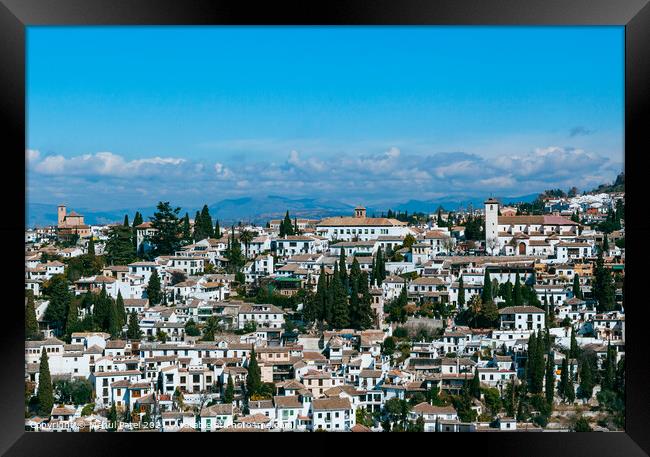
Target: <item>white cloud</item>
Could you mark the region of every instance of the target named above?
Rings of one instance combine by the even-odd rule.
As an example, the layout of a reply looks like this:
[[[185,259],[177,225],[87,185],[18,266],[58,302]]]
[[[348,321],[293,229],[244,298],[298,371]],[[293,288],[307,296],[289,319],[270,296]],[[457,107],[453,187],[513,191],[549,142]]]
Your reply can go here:
[[[232,178],[233,174],[232,171],[221,163],[220,162],[216,162],[214,166],[215,171],[218,178],[223,179],[228,179]]]
[[[93,154],[87,154],[66,158],[62,155],[50,155],[34,165],[33,172],[49,175],[82,176],[131,177],[154,177],[168,174],[175,169],[185,163],[186,159],[166,157],[158,157],[139,159],[127,161],[122,156],[109,152],[100,152]]]
[[[34,162],[38,160],[40,156],[40,150],[28,149],[26,151],[26,160],[29,162]]]

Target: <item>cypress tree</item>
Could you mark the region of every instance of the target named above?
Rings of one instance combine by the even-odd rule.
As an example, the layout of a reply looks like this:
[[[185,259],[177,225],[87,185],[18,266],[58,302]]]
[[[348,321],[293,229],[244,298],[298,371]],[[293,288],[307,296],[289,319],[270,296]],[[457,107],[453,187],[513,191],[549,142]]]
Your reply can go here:
[[[72,299],[72,296],[68,287],[68,281],[61,275],[54,275],[49,281],[48,292],[50,299],[44,315],[45,320],[51,323],[52,326],[58,331],[62,331],[64,327],[66,317],[69,305]]]
[[[140,212],[138,210],[134,216],[133,225],[134,228],[143,223],[143,218]]]
[[[465,296],[464,283],[463,278],[461,273],[459,280],[458,297],[458,307],[461,311],[464,308],[465,304]]]
[[[488,303],[493,301],[492,294],[492,286],[487,269],[485,269],[484,278],[483,288],[482,290],[481,299],[483,303]]]
[[[602,249],[604,253],[608,253],[609,249],[609,245],[608,238],[607,234],[604,234]]]
[[[573,296],[579,299],[582,299],[582,293],[579,280],[579,276],[577,273],[574,275],[573,282],[573,286],[572,290],[573,292]]]
[[[39,377],[37,397],[38,401],[38,410],[40,415],[45,416],[49,416],[51,412],[54,402],[53,391],[53,387],[49,368],[48,357],[44,347],[42,349],[39,368]]]
[[[569,403],[573,403],[575,400],[575,391],[574,386],[573,377],[571,374],[570,369],[568,369],[567,374],[567,380],[564,394],[565,398]]]
[[[127,337],[132,340],[138,340],[141,336],[141,332],[136,312],[132,311],[129,315],[128,324]]]
[[[616,358],[614,349],[608,343],[607,355],[603,363],[603,374],[601,378],[601,386],[602,390],[615,390],[616,374]]]
[[[217,220],[216,223],[214,233],[214,237],[218,239],[220,239],[222,236],[219,220]]]
[[[554,393],[555,389],[555,382],[554,363],[553,358],[550,353],[547,353],[547,358],[545,378],[545,394],[546,400],[549,405],[553,404]]]
[[[129,221],[128,214],[125,214],[123,224],[123,226],[129,227],[130,226]]]
[[[327,280],[323,264],[321,264],[320,272],[319,277],[317,284],[317,290],[314,299],[316,311],[316,314],[321,321],[328,320],[327,303]]]
[[[116,338],[121,334],[122,328],[120,325],[120,317],[117,308],[116,302],[111,301],[110,307],[108,327],[108,331],[112,337]]]
[[[335,328],[340,329],[348,327],[350,322],[349,319],[349,314],[347,294],[341,281],[340,272],[339,274],[335,265],[335,273],[332,278],[330,288],[331,288],[332,310],[332,324]]]
[[[212,219],[207,205],[204,205],[201,212],[200,217],[202,228],[201,232],[203,238],[211,238],[214,236]]]
[[[591,365],[585,356],[583,358],[580,369],[580,381],[578,393],[580,398],[585,399],[591,398],[593,391],[594,383],[593,378],[593,374],[591,369]]]
[[[146,291],[147,289],[147,295],[150,301],[151,305],[154,305],[159,303],[161,299],[161,287],[160,278],[157,272],[157,269],[153,269],[153,271],[149,279],[148,285]]]
[[[515,282],[513,288],[513,305],[516,306],[520,306],[523,304],[523,300],[521,286],[520,282],[519,273],[517,272],[515,276]]]
[[[349,302],[349,314],[350,326],[355,329],[361,329],[361,314],[359,296],[358,286],[358,282],[352,281],[351,292]]]
[[[76,300],[72,299],[69,304],[66,320],[65,331],[66,335],[70,336],[73,332],[77,331],[78,327],[78,309]]]
[[[229,374],[227,384],[224,394],[224,396],[223,400],[225,404],[232,404],[232,403],[234,399],[234,385],[231,374],[230,376]]]
[[[33,291],[29,290],[27,294],[27,302],[25,308],[25,338],[28,340],[32,340],[40,338],[40,332],[35,310],[35,307]]]
[[[295,235],[293,225],[291,219],[289,215],[289,211],[287,210],[284,218],[280,225],[279,237],[280,236],[281,237]]]
[[[386,276],[383,254],[381,246],[379,246],[376,255],[376,263],[373,269],[377,271],[374,274],[374,278],[377,282],[377,286],[381,286],[382,283]]]
[[[199,211],[197,211],[194,218],[194,225],[193,236],[195,241],[199,241],[205,238],[205,237],[203,233],[203,224],[201,220],[201,215]]]
[[[595,266],[592,292],[598,304],[597,308],[598,312],[606,312],[614,309],[614,299],[615,289],[611,273],[608,269],[604,267],[604,263],[602,251],[599,251],[597,255],[596,266]]]
[[[545,373],[545,365],[544,354],[546,346],[546,342],[542,335],[538,333],[537,340],[536,350],[535,354],[536,360],[535,365],[534,382],[531,386],[531,390],[536,393],[541,393],[543,388],[543,384]]]
[[[117,412],[115,402],[113,402],[109,411],[107,415],[108,422],[109,422],[108,426],[110,431],[116,431],[117,427]],[[144,416],[143,418],[143,422],[149,422],[144,420]],[[148,411],[145,415],[145,417],[148,413]]]
[[[182,220],[181,227],[181,235],[184,244],[191,244],[192,242],[192,235],[190,225],[189,216],[187,212],[186,213]]]
[[[339,271],[341,282],[345,290],[347,291],[348,285],[347,269],[346,264],[345,249],[341,247],[341,250],[339,258]]]
[[[568,375],[568,358],[564,357],[561,368],[560,380],[557,389],[559,395],[564,399],[566,399],[566,393],[568,380],[569,376]]]
[[[87,249],[87,253],[88,255],[91,259],[95,257],[95,246],[94,239],[91,237],[89,240]]]
[[[121,329],[127,322],[127,315],[121,291],[118,291],[118,293],[116,301],[116,307],[119,319],[119,325]]]
[[[536,376],[536,372],[537,352],[537,340],[536,333],[532,332],[529,338],[528,343],[527,351],[526,372],[526,378],[530,386],[534,385],[534,380]],[[531,391],[535,391],[531,389]]]
[[[569,357],[572,358],[578,358],[580,352],[575,335],[575,328],[572,327],[571,331],[570,344],[570,348]]]
[[[140,253],[137,252],[137,226],[143,223],[143,219],[141,214],[139,213],[141,212],[136,212],[133,222],[132,227],[132,236],[133,252],[134,250],[139,257],[140,257]]]
[[[360,296],[359,311],[359,325],[361,329],[371,328],[375,320],[375,315],[371,305],[372,301],[368,286],[368,276],[366,272],[361,272],[357,282]]]
[[[478,370],[479,369],[475,368],[474,375],[469,385],[469,390],[471,395],[478,399],[480,399],[481,393],[480,386],[480,382]]]
[[[259,393],[262,386],[261,375],[261,371],[259,367],[258,363],[256,359],[256,355],[254,345],[251,348],[250,358],[248,366],[248,372],[246,382],[246,386],[249,397]]]

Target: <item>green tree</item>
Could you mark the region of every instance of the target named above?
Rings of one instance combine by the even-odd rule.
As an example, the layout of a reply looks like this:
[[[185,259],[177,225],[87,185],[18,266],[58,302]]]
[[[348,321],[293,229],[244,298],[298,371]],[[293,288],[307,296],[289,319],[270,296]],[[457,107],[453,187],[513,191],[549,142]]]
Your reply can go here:
[[[124,226],[115,226],[110,229],[109,239],[106,244],[106,255],[105,255],[107,263],[111,265],[126,265],[132,262],[136,259],[136,242],[134,230]]]
[[[507,415],[510,417],[514,417],[518,409],[518,402],[517,389],[514,378],[513,377],[504,390],[503,399],[503,405]]]
[[[225,404],[231,404],[234,400],[234,385],[231,374],[228,377],[227,384],[226,388],[225,388],[223,400]]]
[[[221,232],[219,220],[217,220],[216,223],[214,231],[214,237],[218,239],[220,239],[222,236],[222,232]]]
[[[499,390],[495,388],[483,388],[482,391],[485,403],[490,412],[493,417],[497,415],[501,409],[502,403],[500,395]]]
[[[91,256],[89,257],[94,257],[95,255],[95,245],[93,237],[91,237],[88,242],[87,251],[87,255]]]
[[[34,340],[39,339],[41,335],[36,315],[33,291],[28,289],[27,293],[25,311],[25,338],[28,340]]]
[[[480,399],[481,395],[481,385],[477,367],[474,371],[474,375],[470,381],[469,382],[469,394],[478,399]]]
[[[493,301],[492,294],[492,286],[489,275],[487,269],[485,269],[481,299],[483,303],[488,303]]]
[[[179,223],[178,215],[180,211],[179,207],[172,208],[169,202],[158,202],[156,213],[150,218],[152,226],[155,231],[151,237],[151,241],[154,246],[154,253],[156,256],[163,255],[172,255],[180,248],[181,234],[181,227]]]
[[[293,225],[291,219],[289,215],[289,211],[287,210],[284,218],[280,225],[279,230],[279,236],[281,237],[295,235],[295,233]]]
[[[137,256],[137,227],[141,224],[143,223],[143,218],[140,212],[136,211],[133,221],[132,225],[131,234],[131,239],[133,251]]]
[[[392,337],[388,337],[383,341],[382,346],[382,353],[390,356],[390,355],[394,354],[396,348],[395,339]]]
[[[111,300],[109,313],[108,320],[108,331],[113,338],[117,338],[121,335],[122,331],[121,319],[118,311],[116,301]]]
[[[234,230],[234,226],[232,226],[227,248],[225,254],[226,258],[228,258],[228,264],[226,270],[230,273],[236,273],[241,270],[245,263],[245,259],[242,254],[241,247],[241,243],[236,239]]]
[[[338,271],[338,268],[335,264],[335,270],[331,279],[331,283],[330,287],[331,291],[332,307],[332,320],[331,324],[338,329],[342,329],[348,327],[350,322],[348,304],[347,293],[341,281],[341,277]]]
[[[201,239],[206,238],[211,238],[214,236],[214,232],[212,219],[207,205],[204,205],[201,211],[200,215],[200,219],[201,229],[200,228]]]
[[[520,279],[518,271],[515,276],[515,282],[513,288],[513,305],[516,306],[520,306],[523,304],[522,289],[520,282]]]
[[[109,411],[107,415],[108,422],[108,426],[110,431],[116,431],[117,427],[117,423],[118,417],[115,402],[113,402]]]
[[[69,303],[68,308],[65,326],[65,334],[70,336],[79,329],[79,324],[78,313],[77,300],[71,299]]]
[[[560,376],[560,380],[557,387],[557,391],[559,396],[564,399],[566,398],[566,390],[569,376],[568,369],[568,361],[566,356],[562,361],[561,371]]]
[[[573,293],[573,296],[579,299],[582,299],[582,293],[579,280],[579,274],[575,273],[573,280],[573,285],[572,289]]]
[[[121,291],[118,290],[118,294],[116,300],[116,307],[118,318],[118,324],[121,329],[127,322],[127,313],[125,307],[124,301],[122,296]]]
[[[128,214],[125,214],[124,218],[123,223],[122,225],[128,227],[130,226],[129,221]]]
[[[427,401],[435,406],[443,406],[447,404],[440,396],[440,390],[437,384],[432,384],[431,388],[427,392]]]
[[[144,222],[143,219],[142,214],[138,211],[136,211],[133,221],[133,229]],[[127,222],[128,220],[128,215],[127,217]]]
[[[190,318],[187,322],[185,326],[185,334],[188,336],[200,336],[201,334],[200,330],[192,318]]]
[[[147,296],[151,304],[154,305],[160,303],[161,297],[161,285],[160,278],[157,272],[157,269],[153,269],[149,279],[146,291],[147,291]]]
[[[48,282],[45,291],[49,297],[49,303],[44,314],[44,319],[49,322],[54,329],[58,332],[63,331],[68,309],[72,300],[72,295],[69,289],[69,284],[63,275],[54,275]]]
[[[247,369],[246,388],[248,395],[251,396],[259,393],[262,386],[261,375],[261,370],[258,364],[254,346],[252,346],[251,349],[250,357]]]
[[[254,238],[254,233],[251,231],[246,229],[242,229],[244,230],[241,230],[239,235],[239,239],[242,244],[244,244],[245,250],[245,257],[248,258],[248,254],[250,245]]]
[[[572,358],[578,358],[580,355],[580,349],[577,342],[575,334],[575,329],[573,326],[571,330],[569,357]]]
[[[574,433],[575,432],[591,432],[592,430],[587,419],[585,417],[581,416],[581,417],[577,419],[573,428]]]
[[[613,280],[609,269],[605,268],[602,251],[598,251],[597,257],[592,285],[592,293],[597,302],[597,309],[599,313],[611,311],[614,309],[615,299],[615,289]]]
[[[189,216],[187,212],[181,221],[181,234],[182,244],[187,245],[192,243],[193,239],[190,224]]]
[[[132,340],[136,340],[140,339],[142,333],[140,329],[137,315],[135,311],[133,311],[129,314],[127,334],[127,337]]]
[[[592,370],[591,365],[587,359],[584,355],[582,361],[580,365],[580,381],[578,389],[578,397],[586,400],[590,399],[593,393],[594,383]]]
[[[404,239],[402,245],[402,247],[406,248],[411,249],[412,245],[416,243],[417,240],[415,238],[412,234],[407,234]]]
[[[42,348],[39,369],[38,392],[37,391],[38,408],[39,414],[43,416],[49,416],[51,412],[54,403],[53,388],[49,367],[48,358],[45,348]]]
[[[464,283],[463,278],[461,273],[459,280],[458,294],[458,298],[457,303],[458,303],[458,307],[461,311],[465,306],[465,294]]]
[[[553,403],[555,388],[555,366],[553,358],[549,352],[547,355],[546,369],[545,378],[545,393],[547,404],[548,402],[551,406]]]

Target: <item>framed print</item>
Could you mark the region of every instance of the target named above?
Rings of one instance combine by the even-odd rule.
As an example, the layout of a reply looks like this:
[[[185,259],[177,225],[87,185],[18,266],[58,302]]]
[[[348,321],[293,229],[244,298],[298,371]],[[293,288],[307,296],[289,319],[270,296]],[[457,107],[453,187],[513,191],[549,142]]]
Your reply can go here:
[[[648,406],[642,250],[648,227],[643,206],[643,153],[647,146],[650,7],[644,2],[517,2],[360,3],[247,7],[223,2],[2,1],[2,95],[8,177],[3,231],[7,256],[7,314],[5,321],[1,449],[8,454],[118,452],[146,435],[178,440],[188,431],[207,441],[213,432],[237,442],[236,432],[265,433],[304,453],[293,436],[309,442],[332,436],[363,440],[363,431],[393,442],[399,432],[437,444],[443,440],[511,455],[568,452],[595,455],[648,455]],[[257,440],[243,440],[244,449],[257,448]]]

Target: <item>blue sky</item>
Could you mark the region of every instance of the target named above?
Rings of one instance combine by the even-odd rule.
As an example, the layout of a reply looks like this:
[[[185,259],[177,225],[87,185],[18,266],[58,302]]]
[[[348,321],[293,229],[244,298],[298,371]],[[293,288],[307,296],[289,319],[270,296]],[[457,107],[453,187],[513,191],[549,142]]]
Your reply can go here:
[[[324,197],[371,204],[443,197],[447,194],[519,196],[552,187],[588,188],[613,179],[622,168],[624,124],[624,30],[620,27],[31,27],[27,29],[28,197],[31,201],[97,208],[136,207],[168,198],[181,205],[197,205],[231,197],[267,194],[294,197]]]

